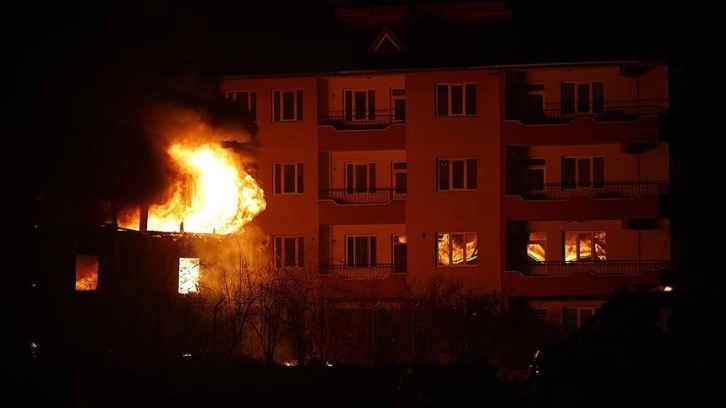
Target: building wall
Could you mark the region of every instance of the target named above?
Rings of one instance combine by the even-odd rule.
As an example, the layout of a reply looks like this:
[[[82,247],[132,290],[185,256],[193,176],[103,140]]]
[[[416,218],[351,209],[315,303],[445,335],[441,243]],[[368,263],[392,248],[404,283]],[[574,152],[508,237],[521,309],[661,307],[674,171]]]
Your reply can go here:
[[[623,153],[619,144],[595,145],[591,144],[582,145],[537,146],[528,148],[528,158],[545,158],[545,183],[558,183],[562,181],[562,171],[561,158],[566,157],[587,157],[602,156],[605,160],[605,183],[645,181],[664,182],[669,180],[668,147],[666,143],[660,143],[655,148],[640,154]]]
[[[259,128],[257,137],[262,147],[258,158],[259,170],[257,179],[264,190],[267,203],[267,209],[254,219],[252,223],[270,235],[302,235],[317,242],[318,226],[317,218],[318,210],[318,202],[317,198],[318,184],[317,170],[318,166],[317,135],[317,81],[314,77],[299,78],[230,79],[223,82],[222,91],[243,90],[256,91],[257,101],[257,123]],[[274,90],[287,90],[301,89],[303,93],[303,121],[272,122],[272,96]],[[274,195],[273,172],[274,163],[304,163],[304,193]]]
[[[376,151],[374,152],[333,152],[331,155],[331,161],[329,169],[320,168],[321,173],[326,172],[330,175],[330,185],[332,189],[345,188],[346,166],[347,163],[376,163],[375,186],[378,188],[389,188],[393,187],[392,176],[392,163],[397,162],[406,162],[406,151]]]
[[[376,255],[378,264],[389,264],[393,262],[392,251],[393,244],[392,239],[394,235],[405,235],[406,226],[402,224],[368,224],[364,225],[333,225],[331,237],[332,243],[332,264],[346,264],[346,237],[353,235],[372,235],[376,236]]]
[[[320,92],[321,99],[317,102],[321,105],[321,114],[324,115],[327,113],[338,114],[344,110],[344,90],[367,90],[371,89],[375,90],[375,107],[378,111],[391,109],[391,89],[401,89],[405,88],[405,80],[403,75],[370,75],[372,76],[340,77],[331,77],[321,80],[320,90],[326,90],[326,92]]]
[[[409,279],[421,282],[436,273],[441,273],[446,276],[463,279],[481,290],[498,290],[501,268],[499,230],[499,148],[498,132],[501,91],[500,76],[490,74],[489,70],[468,70],[464,71],[442,71],[408,74],[406,78],[407,91],[407,155],[409,184],[406,220],[409,239]],[[437,232],[477,232],[478,238],[479,262],[477,266],[448,267],[435,267],[436,236]],[[477,111],[475,116],[435,117],[435,84],[440,83],[468,83],[477,83]],[[437,162],[438,158],[476,158],[478,187],[476,191],[437,191]]]
[[[603,81],[605,107],[618,106],[634,106],[639,101],[645,104],[649,101],[659,101],[659,103],[668,103],[668,74],[667,67],[655,65],[650,66],[648,71],[638,78],[634,78],[622,75],[618,65],[608,67],[568,68],[527,70],[523,77],[527,83],[533,84],[537,83],[544,84],[544,102],[546,106],[556,108],[561,100],[561,82],[588,82]]]

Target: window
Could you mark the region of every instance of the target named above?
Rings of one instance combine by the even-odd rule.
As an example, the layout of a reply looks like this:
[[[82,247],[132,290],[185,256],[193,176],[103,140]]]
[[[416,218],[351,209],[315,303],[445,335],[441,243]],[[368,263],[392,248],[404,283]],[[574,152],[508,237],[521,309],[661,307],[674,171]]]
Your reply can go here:
[[[254,121],[256,121],[256,108],[257,110],[256,91],[226,91],[226,97],[231,100],[242,106],[243,110],[249,113],[249,117]]]
[[[454,266],[477,265],[478,250],[477,245],[477,233],[472,232],[464,233],[440,233],[437,234],[437,266]]]
[[[563,307],[563,328],[565,332],[573,332],[581,326],[592,316],[593,316],[597,309],[596,307]]]
[[[476,115],[476,83],[468,83],[466,84],[436,84],[436,112],[437,116],[455,116]]]
[[[178,291],[181,294],[195,293],[199,291],[200,263],[200,258],[179,258],[179,268]]]
[[[542,115],[544,112],[544,84],[528,84],[525,86],[526,98],[525,102],[526,104],[526,113],[531,116]]]
[[[588,82],[582,83],[566,82],[561,85],[561,113],[564,115],[588,113],[602,113],[604,110],[604,87],[603,82]]]
[[[395,88],[391,90],[391,105],[393,120],[396,123],[404,123],[406,119],[406,110],[405,89]]]
[[[361,120],[375,120],[376,116],[375,97],[375,90],[344,90],[344,98],[343,102],[344,110],[344,116],[346,121]]]
[[[99,265],[100,265],[100,257],[91,255],[76,255],[75,276],[75,291],[94,291],[97,289]]]
[[[376,189],[376,167],[375,163],[346,163],[345,172],[345,185],[347,194],[360,193],[375,193]]]
[[[526,178],[527,187],[528,191],[540,191],[544,189],[545,185],[545,158],[531,158],[527,159]]]
[[[564,257],[566,262],[583,261],[606,261],[606,233],[601,231],[593,232],[580,232],[566,231],[564,238]]]
[[[529,237],[527,245],[527,253],[530,261],[541,262],[546,261],[546,240],[547,236],[546,232],[529,232]]]
[[[392,239],[393,243],[393,267],[395,273],[405,273],[407,270],[407,235],[393,235]]]
[[[394,194],[397,196],[401,196],[405,197],[407,193],[407,162],[393,162],[392,165],[392,178],[394,185]]]
[[[377,251],[376,244],[377,240],[375,235],[366,236],[346,236],[346,263],[348,267],[358,267],[377,266]]]
[[[605,188],[605,180],[604,157],[578,158],[566,157],[562,159],[562,187],[566,189],[581,188]]]
[[[477,159],[438,159],[438,191],[463,190],[473,190],[477,189]]]
[[[303,187],[304,183],[303,163],[276,163],[274,166],[274,194],[278,195],[283,194],[301,194],[305,191]]]
[[[293,236],[287,237],[279,236],[274,238],[274,245],[275,265],[277,268],[286,267],[304,267],[304,238],[301,236]]]
[[[274,90],[272,97],[273,122],[288,121],[303,121],[303,90]]]

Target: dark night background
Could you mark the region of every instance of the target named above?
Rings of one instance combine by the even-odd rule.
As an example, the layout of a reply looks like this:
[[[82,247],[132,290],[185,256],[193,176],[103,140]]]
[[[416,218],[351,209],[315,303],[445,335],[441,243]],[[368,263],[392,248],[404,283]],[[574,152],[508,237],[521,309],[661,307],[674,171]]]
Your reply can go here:
[[[182,1],[30,2],[15,6],[16,12],[6,15],[7,68],[11,70],[5,81],[12,94],[5,100],[6,132],[4,156],[13,202],[19,206],[15,221],[25,221],[32,215],[34,199],[43,191],[61,191],[77,195],[131,194],[127,186],[141,180],[153,190],[155,169],[139,167],[155,150],[125,116],[148,100],[171,100],[200,110],[215,87],[217,75],[269,72],[334,71],[355,62],[355,53],[337,31],[341,28],[328,1],[277,2],[271,1],[255,2]],[[543,2],[507,1],[513,13],[512,30],[497,40],[497,59],[517,61],[569,58],[604,59],[635,56],[667,58],[674,68],[672,162],[679,175],[674,175],[673,229],[684,236],[683,260],[692,270],[685,282],[700,297],[703,281],[723,269],[718,256],[708,255],[722,253],[719,242],[706,238],[716,232],[698,226],[716,224],[707,214],[722,214],[719,196],[721,171],[709,176],[713,162],[706,156],[720,147],[722,111],[716,71],[721,45],[723,6],[698,5],[688,2],[666,4],[650,1]],[[516,44],[528,44],[529,50],[518,48]],[[120,168],[126,177],[116,178]],[[123,130],[125,138],[113,137]]]

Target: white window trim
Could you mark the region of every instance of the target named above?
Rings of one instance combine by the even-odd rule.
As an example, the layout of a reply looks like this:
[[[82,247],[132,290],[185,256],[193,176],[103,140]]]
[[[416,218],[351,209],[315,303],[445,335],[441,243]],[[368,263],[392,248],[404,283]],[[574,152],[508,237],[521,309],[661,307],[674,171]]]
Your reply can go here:
[[[299,110],[297,96],[297,91],[304,91],[300,88],[291,88],[289,89],[273,89],[271,95],[272,102],[271,107],[272,113],[271,120],[273,123],[290,122],[301,122],[302,120],[298,119]],[[286,119],[283,117],[284,107],[283,103],[284,99],[283,95],[286,93],[293,93],[293,119]],[[278,106],[280,110],[279,115],[279,119],[275,120],[275,92],[280,92],[279,97]],[[303,97],[304,99],[304,92]]]
[[[304,235],[279,235],[273,237],[273,259],[275,263],[275,268],[292,268],[299,269],[304,268],[305,259],[304,258],[304,252],[303,255],[303,264],[301,267],[299,264],[301,254],[299,249],[298,242],[301,238],[304,244]],[[284,265],[285,249],[285,239],[294,239],[295,265],[291,266],[287,265]],[[280,258],[278,259],[277,252],[278,244],[277,243],[279,238],[281,244],[280,253]],[[278,261],[280,265],[278,266]]]
[[[478,190],[479,180],[477,173],[477,187],[472,189],[467,188],[468,175],[468,171],[466,165],[467,160],[476,160],[477,171],[478,173],[479,169],[478,158],[474,157],[456,158],[443,157],[441,158],[437,158],[436,163],[437,166],[436,171],[436,184],[437,192],[468,191],[466,192],[476,191]],[[449,171],[449,189],[440,189],[439,171],[439,167],[442,160],[449,160],[449,165],[453,167],[452,165],[454,161],[464,161],[464,188],[453,188],[453,179],[454,175],[452,170]]]
[[[357,122],[370,122],[376,120],[369,117],[369,111],[371,102],[369,96],[369,91],[374,91],[374,105],[376,96],[375,93],[375,88],[347,88],[343,90],[343,116],[345,117],[347,106],[345,101],[346,97],[345,98],[346,92],[351,92],[351,103],[353,104],[351,107],[352,116],[350,121]],[[355,92],[364,92],[365,96],[365,113],[364,118],[358,119],[355,116],[355,111],[356,107],[355,102]]]
[[[563,115],[570,116],[581,115],[585,114],[589,114],[593,113],[593,83],[603,83],[603,89],[605,81],[601,80],[592,80],[590,81],[564,81],[563,84],[574,84],[575,88],[574,93],[574,113],[566,113]],[[578,85],[582,85],[586,83],[589,87],[589,103],[588,112],[580,112],[578,106],[579,102],[579,98]],[[560,95],[561,103],[564,102],[562,95]],[[603,106],[605,105],[605,101],[603,99]]]
[[[300,192],[299,177],[299,165],[303,165],[303,173],[304,171],[304,162],[274,162],[273,165],[273,195],[300,195],[304,194],[304,185],[303,188],[303,192]],[[285,192],[284,167],[289,166],[293,166],[294,172],[294,192]],[[280,167],[280,193],[276,192],[277,190],[277,168],[278,164]]]
[[[478,113],[478,111],[473,114],[466,114],[467,108],[466,102],[467,104],[466,85],[474,85],[476,88],[476,92],[478,92],[478,84],[475,82],[464,82],[462,83],[436,83],[436,87],[435,104],[436,111],[435,112],[437,117],[449,117],[476,116]],[[452,113],[452,93],[451,88],[458,86],[462,86],[462,113],[458,113],[456,114]],[[438,103],[439,99],[438,94],[438,86],[448,86],[447,103],[447,115],[438,115]]]
[[[345,265],[348,266],[348,261],[350,248],[348,248],[348,238],[354,238],[353,242],[355,246],[355,238],[364,237],[368,238],[367,243],[369,250],[368,258],[367,262],[369,267],[381,265],[378,258],[378,251],[377,249],[378,239],[376,234],[350,234],[344,236],[344,247]],[[371,254],[375,251],[375,257],[376,261],[375,264],[371,263]],[[356,267],[357,261],[355,258],[355,251],[353,252],[354,264],[352,267]],[[375,238],[376,244],[375,246],[371,245],[371,238]]]

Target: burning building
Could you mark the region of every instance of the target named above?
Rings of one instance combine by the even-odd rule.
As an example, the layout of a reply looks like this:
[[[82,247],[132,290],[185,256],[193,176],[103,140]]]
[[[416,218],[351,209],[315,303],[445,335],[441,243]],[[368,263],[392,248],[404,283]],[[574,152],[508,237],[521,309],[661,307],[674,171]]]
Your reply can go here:
[[[574,330],[621,283],[658,285],[671,260],[670,222],[664,210],[670,184],[669,145],[664,136],[664,120],[669,110],[669,68],[660,61],[636,59],[538,61],[513,63],[502,58],[473,63],[467,58],[482,52],[458,49],[448,64],[413,58],[427,53],[442,32],[464,35],[450,27],[472,22],[501,23],[510,15],[500,2],[449,4],[438,10],[447,30],[409,24],[415,13],[432,13],[426,8],[342,8],[337,15],[365,56],[352,67],[323,71],[226,75],[218,86],[219,98],[198,98],[194,104],[153,103],[133,110],[139,130],[150,139],[148,153],[124,158],[146,168],[134,183],[124,183],[91,211],[78,211],[77,227],[62,229],[47,222],[27,232],[49,255],[33,259],[37,293],[50,286],[67,288],[58,303],[95,314],[78,325],[95,329],[111,325],[105,336],[135,325],[145,342],[115,347],[130,350],[172,350],[175,356],[218,347],[217,328],[233,296],[229,286],[213,286],[230,270],[284,271],[295,278],[299,292],[314,292],[320,301],[316,310],[319,356],[329,344],[324,336],[334,320],[336,332],[355,320],[367,327],[352,329],[345,347],[358,343],[367,362],[376,358],[386,336],[392,339],[398,334],[381,330],[385,321],[397,327],[396,312],[415,317],[414,293],[436,278],[459,283],[477,293],[500,292],[508,302],[525,303],[564,330]],[[45,221],[81,207],[47,196]],[[419,329],[413,318],[406,318],[406,359],[423,345],[415,339]],[[204,338],[183,335],[193,313],[205,314]],[[259,315],[271,316],[280,303],[259,301]],[[207,287],[215,295],[211,304],[193,305]],[[347,319],[325,314],[333,310],[348,309]],[[219,111],[237,118],[230,122],[217,118]],[[231,338],[245,330],[239,327],[226,332]],[[247,298],[239,291],[235,305]],[[237,268],[219,267],[230,260]],[[240,323],[240,314],[226,317]],[[274,350],[261,350],[270,359]]]

